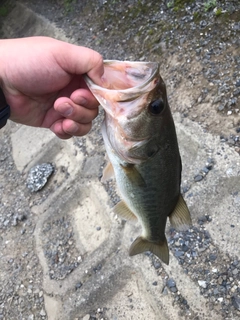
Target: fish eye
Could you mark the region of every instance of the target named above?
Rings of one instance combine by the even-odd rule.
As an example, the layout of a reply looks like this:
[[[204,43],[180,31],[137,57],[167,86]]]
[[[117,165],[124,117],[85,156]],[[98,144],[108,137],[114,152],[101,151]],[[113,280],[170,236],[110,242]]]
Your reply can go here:
[[[149,104],[148,109],[151,114],[156,115],[160,114],[163,110],[165,105],[164,106],[164,101],[162,99],[159,99],[155,100]]]

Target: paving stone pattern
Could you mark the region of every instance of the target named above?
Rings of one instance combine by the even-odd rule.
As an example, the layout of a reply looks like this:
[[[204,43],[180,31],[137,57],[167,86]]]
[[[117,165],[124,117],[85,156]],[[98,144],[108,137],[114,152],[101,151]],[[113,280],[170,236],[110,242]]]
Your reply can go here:
[[[85,137],[62,141],[46,130],[26,127],[9,122],[0,134],[1,153],[0,158],[0,319],[48,319],[52,320],[103,319],[138,319],[142,320],[181,319],[240,319],[240,263],[239,222],[240,204],[239,155],[231,148],[217,137],[210,135],[197,124],[178,114],[174,114],[183,164],[183,175],[182,188],[193,219],[194,226],[187,231],[179,233],[167,225],[167,236],[171,252],[169,266],[163,265],[154,255],[146,253],[130,258],[127,253],[131,243],[140,232],[140,226],[124,222],[112,214],[112,206],[117,200],[114,181],[102,186],[100,180],[101,172],[105,163],[104,148],[100,131],[102,115],[96,120],[90,134]],[[17,32],[17,17],[23,17],[19,35],[42,34],[64,38],[64,33],[20,4],[5,18],[5,36],[12,37]],[[43,188],[37,192],[27,189],[27,178],[31,168],[48,162],[54,166],[54,171]],[[212,164],[206,175],[202,175],[201,181],[193,178],[210,162]],[[28,24],[31,16],[32,25]]]

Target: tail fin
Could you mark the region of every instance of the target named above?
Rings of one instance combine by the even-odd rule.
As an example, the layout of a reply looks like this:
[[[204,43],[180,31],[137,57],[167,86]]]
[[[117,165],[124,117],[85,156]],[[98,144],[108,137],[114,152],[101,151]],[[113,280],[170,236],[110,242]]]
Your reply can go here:
[[[132,256],[146,251],[150,251],[151,252],[161,259],[164,263],[169,264],[169,251],[167,241],[165,237],[163,241],[155,242],[151,242],[146,239],[142,237],[138,237],[132,244],[129,250],[129,255]]]

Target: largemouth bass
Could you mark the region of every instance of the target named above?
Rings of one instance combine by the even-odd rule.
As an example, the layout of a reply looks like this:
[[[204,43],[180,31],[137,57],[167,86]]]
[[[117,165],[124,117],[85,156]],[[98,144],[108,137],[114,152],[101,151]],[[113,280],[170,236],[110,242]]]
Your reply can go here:
[[[138,219],[142,227],[142,235],[133,242],[129,251],[130,256],[147,251],[150,251],[167,264],[169,263],[169,251],[165,233],[167,217],[174,228],[184,229],[191,224],[191,218],[185,202],[180,193],[181,173],[182,168],[175,128],[168,102],[165,85],[160,75],[158,63],[146,62],[112,61],[107,59],[104,63],[104,73],[105,83],[103,87],[96,85],[86,75],[85,80],[90,89],[105,111],[105,117],[102,127],[102,133],[108,157],[110,162],[103,172],[103,181],[115,176],[117,185],[122,199],[114,208],[114,212],[127,220],[134,220]]]

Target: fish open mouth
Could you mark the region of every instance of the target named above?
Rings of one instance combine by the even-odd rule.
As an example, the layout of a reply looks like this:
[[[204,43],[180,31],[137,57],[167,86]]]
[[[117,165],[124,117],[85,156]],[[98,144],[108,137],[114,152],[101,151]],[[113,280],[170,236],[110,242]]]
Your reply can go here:
[[[136,88],[141,90],[143,88],[150,82],[155,75],[158,70],[158,63],[148,62],[136,62],[124,61],[104,60],[104,76],[106,83],[102,86],[106,89],[113,90],[124,90]]]
[[[93,94],[108,114],[112,116],[116,115],[115,111],[125,108],[124,103],[128,103],[127,108],[129,112],[131,108],[130,102],[137,100],[145,94],[151,91],[156,85],[156,80],[159,76],[159,64],[155,62],[138,62],[110,60],[104,60],[104,78],[105,80],[102,86],[96,85],[86,74],[84,77],[86,83]],[[115,108],[113,108],[113,104],[115,104]]]

